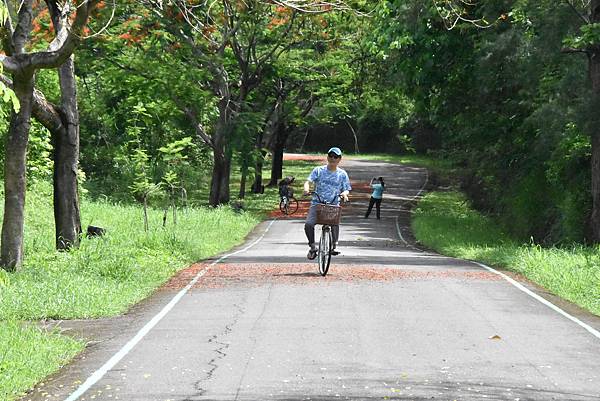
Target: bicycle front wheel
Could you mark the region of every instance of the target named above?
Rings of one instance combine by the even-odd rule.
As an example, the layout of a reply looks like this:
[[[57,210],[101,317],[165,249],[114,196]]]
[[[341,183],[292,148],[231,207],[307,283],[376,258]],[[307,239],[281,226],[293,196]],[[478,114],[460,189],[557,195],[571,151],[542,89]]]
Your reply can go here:
[[[319,271],[322,276],[325,276],[327,273],[330,265],[332,244],[332,234],[330,226],[323,226],[322,229],[318,252],[318,257]]]

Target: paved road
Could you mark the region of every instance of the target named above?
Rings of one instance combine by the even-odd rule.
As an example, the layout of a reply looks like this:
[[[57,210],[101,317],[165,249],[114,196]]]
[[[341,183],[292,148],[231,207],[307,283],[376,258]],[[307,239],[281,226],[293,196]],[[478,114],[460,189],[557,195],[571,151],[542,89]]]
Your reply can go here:
[[[383,400],[600,400],[600,338],[528,295],[504,279],[472,263],[444,257],[412,247],[405,205],[421,191],[427,179],[425,170],[382,163],[343,160],[355,186],[351,204],[344,212],[340,246],[342,254],[334,259],[328,277],[318,277],[316,264],[305,259],[307,249],[300,219],[268,221],[260,225],[242,248],[254,245],[211,267],[209,262],[193,266],[125,317],[100,321],[95,326],[97,342],[84,355],[25,399],[64,399],[119,350],[199,272],[206,272],[180,300],[125,356],[78,399],[166,401],[227,400]],[[382,221],[362,218],[368,198],[365,185],[374,174],[387,177]],[[564,302],[560,306],[598,330],[600,320]],[[77,321],[70,323],[78,331]]]

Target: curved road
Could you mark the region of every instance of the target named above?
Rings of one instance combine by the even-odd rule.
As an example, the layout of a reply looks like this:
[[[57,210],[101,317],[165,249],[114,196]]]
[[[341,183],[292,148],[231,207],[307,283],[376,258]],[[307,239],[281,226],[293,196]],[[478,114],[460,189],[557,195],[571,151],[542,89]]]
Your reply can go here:
[[[94,343],[79,359],[23,399],[138,400],[150,401],[241,400],[426,400],[600,400],[600,339],[592,331],[600,329],[600,320],[564,302],[558,305],[591,326],[587,329],[563,316],[494,273],[474,264],[419,250],[411,244],[407,206],[422,190],[427,180],[426,170],[378,162],[344,160],[342,165],[349,173],[354,185],[350,206],[345,209],[340,239],[341,256],[333,258],[329,276],[318,277],[316,263],[307,261],[302,219],[279,219],[262,223],[234,255],[213,265],[210,260],[188,268],[151,298],[122,318],[97,321],[90,335],[89,322],[63,322],[62,327],[90,336]],[[381,221],[362,218],[369,198],[367,183],[375,175],[386,176],[386,188]],[[122,348],[179,293],[180,300],[135,344]],[[523,284],[554,302],[560,301],[529,284]],[[201,275],[188,292],[180,292],[195,275]],[[113,363],[105,366],[106,372],[97,370],[113,357]],[[97,381],[84,382],[95,372]]]

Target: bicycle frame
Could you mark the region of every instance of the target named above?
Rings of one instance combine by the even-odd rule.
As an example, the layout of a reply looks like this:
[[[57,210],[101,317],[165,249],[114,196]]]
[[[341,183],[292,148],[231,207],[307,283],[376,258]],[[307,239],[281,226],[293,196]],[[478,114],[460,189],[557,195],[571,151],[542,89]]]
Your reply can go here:
[[[326,224],[322,225],[321,236],[317,252],[317,260],[319,267],[319,272],[322,276],[326,275],[329,269],[331,260],[331,253],[333,249],[333,226]],[[319,202],[323,204],[328,204],[327,202],[323,202],[320,196],[315,192],[315,194]],[[341,194],[338,194],[337,197],[341,199]]]
[[[323,225],[321,231],[321,236],[317,253],[317,258],[319,267],[319,271],[322,276],[326,275],[329,269],[331,258],[331,252],[333,248],[333,242],[332,227],[329,225]]]

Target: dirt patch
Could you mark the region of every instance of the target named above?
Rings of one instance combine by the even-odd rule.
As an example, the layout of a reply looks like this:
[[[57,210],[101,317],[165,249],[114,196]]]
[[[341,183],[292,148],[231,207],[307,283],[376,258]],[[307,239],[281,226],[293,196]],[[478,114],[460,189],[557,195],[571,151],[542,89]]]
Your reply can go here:
[[[371,193],[371,190],[370,183],[363,181],[357,181],[351,180],[352,191],[351,193],[359,192],[364,193]]]
[[[310,206],[310,199],[303,199],[298,201],[299,205],[297,210],[295,213],[288,215],[283,214],[279,209],[273,211],[269,213],[269,218],[288,219],[305,219],[308,213]]]
[[[325,284],[335,282],[357,283],[366,281],[375,282],[386,282],[398,280],[420,280],[449,279],[469,281],[498,281],[503,279],[497,275],[489,272],[444,270],[438,271],[420,271],[362,265],[332,265],[329,273],[325,278],[319,275],[316,263],[276,264],[230,264],[224,263],[210,267],[206,264],[196,264],[182,271],[163,286],[163,289],[177,289],[185,287],[200,271],[208,268],[207,272],[196,282],[193,288],[220,288],[239,285],[247,285],[281,284],[304,285]]]

